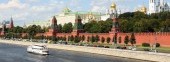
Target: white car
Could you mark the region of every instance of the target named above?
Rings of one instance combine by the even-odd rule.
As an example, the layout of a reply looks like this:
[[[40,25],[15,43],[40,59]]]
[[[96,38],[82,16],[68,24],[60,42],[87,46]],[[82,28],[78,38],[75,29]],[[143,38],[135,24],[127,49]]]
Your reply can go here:
[[[44,45],[31,45],[33,46],[28,46],[27,51],[27,52],[39,54],[44,55],[48,55],[49,53],[49,52],[46,46]]]

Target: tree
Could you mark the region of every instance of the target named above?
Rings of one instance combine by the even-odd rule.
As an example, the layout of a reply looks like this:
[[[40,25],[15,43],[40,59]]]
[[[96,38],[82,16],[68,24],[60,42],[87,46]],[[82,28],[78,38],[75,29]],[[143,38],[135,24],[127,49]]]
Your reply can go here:
[[[105,38],[103,36],[101,40],[102,42],[103,44],[105,42]]]
[[[57,27],[58,32],[61,33],[62,33],[62,25],[60,23]]]
[[[95,37],[93,36],[92,35],[90,40],[92,43],[95,42]]]
[[[74,41],[75,43],[79,43],[80,41],[79,37],[77,36],[75,36]]]
[[[116,32],[113,38],[114,45],[115,44],[117,44],[117,34]]]
[[[71,22],[69,23],[65,23],[62,29],[63,32],[66,33],[71,33],[73,29],[72,27],[72,23]]]
[[[85,36],[83,34],[82,39],[83,42],[85,40]]]
[[[132,45],[132,47],[135,43],[136,45],[136,41],[134,33],[131,34],[130,42]]]
[[[161,23],[161,27],[162,27],[161,31],[166,32],[170,32],[170,28],[169,30],[170,26],[170,19],[165,20],[167,21],[162,21]]]
[[[87,39],[88,43],[90,41],[90,37],[88,35]]]
[[[127,45],[129,41],[129,36],[126,35],[124,41],[125,45]]]
[[[110,43],[110,39],[111,41],[110,37],[107,37],[107,43]]]
[[[74,41],[74,37],[75,36],[71,35],[70,41]]]
[[[90,28],[90,32],[93,33],[100,33],[101,29],[100,25],[96,22],[91,23],[93,24]]]
[[[97,42],[100,40],[98,35],[96,35],[95,40]]]
[[[37,28],[38,30],[39,28],[38,29],[36,25],[32,25],[28,27],[27,30],[28,35],[29,33],[30,38],[33,38],[38,32]]]

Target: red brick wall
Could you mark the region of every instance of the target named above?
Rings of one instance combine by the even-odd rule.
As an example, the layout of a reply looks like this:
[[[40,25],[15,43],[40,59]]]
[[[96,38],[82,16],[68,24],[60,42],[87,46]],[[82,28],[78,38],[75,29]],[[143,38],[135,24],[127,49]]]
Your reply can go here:
[[[156,43],[160,43],[162,45],[160,46],[166,47],[170,47],[170,32],[163,32],[159,33],[155,34],[157,33],[135,33],[136,43],[137,45],[141,45],[143,43],[147,43],[154,44],[156,41]],[[109,38],[110,36],[112,42],[113,34],[111,33],[79,33],[79,36],[83,36],[84,34],[85,38],[85,41],[87,41],[87,37],[89,36],[89,37],[98,35],[100,39],[99,44],[100,42],[102,37],[106,38],[105,39],[105,43],[108,36]],[[130,39],[131,33],[118,33],[117,39],[119,37],[123,38],[120,40],[122,40],[121,44],[124,44],[124,39],[126,35],[128,35]],[[56,37],[64,37],[68,38],[68,36],[75,35],[75,33],[56,33]],[[52,33],[50,32],[45,32],[47,33],[42,33],[36,35],[52,36]],[[26,35],[26,33],[22,33],[24,34],[22,36]],[[157,38],[157,42],[156,40]],[[112,43],[111,41],[110,43]]]
[[[154,44],[156,41],[156,43],[160,43],[162,47],[163,46],[166,47],[170,47],[170,32],[166,32],[162,33],[156,33],[158,34],[154,33],[135,33],[135,37],[136,39],[137,45],[141,45],[143,43],[147,43]],[[123,41],[124,41],[125,36],[128,35],[130,39],[130,35],[132,34],[128,33],[120,33],[119,32],[118,37],[121,36]]]

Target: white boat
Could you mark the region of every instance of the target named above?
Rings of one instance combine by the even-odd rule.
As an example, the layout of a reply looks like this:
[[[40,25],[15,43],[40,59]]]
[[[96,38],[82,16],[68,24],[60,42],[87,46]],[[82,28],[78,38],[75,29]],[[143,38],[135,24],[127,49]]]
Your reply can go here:
[[[32,46],[28,46],[27,51],[27,52],[39,54],[44,55],[48,55],[49,53],[49,52],[46,46],[44,45],[30,45]]]

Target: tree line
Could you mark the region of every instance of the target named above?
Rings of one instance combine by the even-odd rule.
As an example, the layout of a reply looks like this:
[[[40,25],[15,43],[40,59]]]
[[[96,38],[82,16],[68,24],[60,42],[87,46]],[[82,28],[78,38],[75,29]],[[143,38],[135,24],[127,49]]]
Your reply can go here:
[[[128,13],[124,13],[119,16],[119,19],[121,20],[119,20],[121,32],[170,32],[170,12],[164,12],[149,14],[150,15],[146,14],[145,14],[141,12],[126,12]]]
[[[170,12],[164,12],[149,14],[150,15],[146,14],[145,14],[141,12],[125,12],[127,13],[120,14],[118,18],[119,19],[120,31],[125,33],[138,32],[170,32]],[[107,33],[111,30],[113,22],[112,23],[112,18],[111,20],[110,18],[105,21],[96,21],[94,20],[84,24],[83,25],[84,32],[89,33]],[[22,34],[19,33],[27,33],[31,36],[33,36],[38,33],[42,33],[47,32],[50,27],[51,26],[46,27],[42,27],[38,25],[33,25],[29,26],[25,28],[18,26],[17,26],[12,29],[5,29],[6,35],[10,37],[12,37],[10,36],[16,37]],[[71,33],[73,30],[73,24],[71,23],[65,23],[64,25],[58,24],[57,27],[57,32],[62,33]]]

